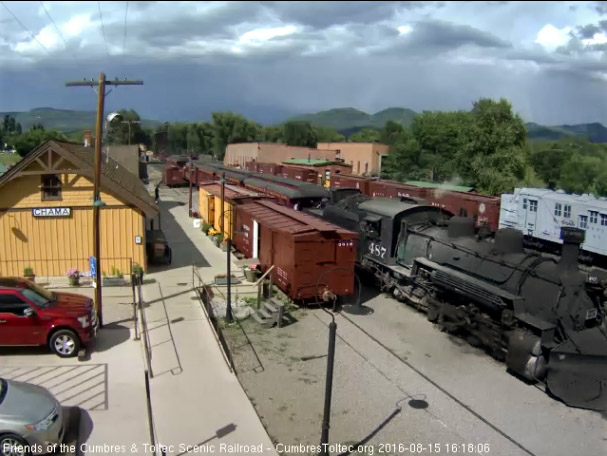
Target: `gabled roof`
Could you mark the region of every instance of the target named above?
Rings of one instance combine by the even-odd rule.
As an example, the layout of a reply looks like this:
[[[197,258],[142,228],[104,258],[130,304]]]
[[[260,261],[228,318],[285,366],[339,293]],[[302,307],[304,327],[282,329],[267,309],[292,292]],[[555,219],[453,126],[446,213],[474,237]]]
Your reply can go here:
[[[137,175],[134,175],[123,166],[111,158],[104,157],[102,161],[102,176],[100,184],[101,189],[138,208],[147,215],[153,216],[158,213],[158,209],[153,199]],[[0,187],[9,182],[42,155],[50,151],[54,152],[75,166],[74,173],[83,175],[94,181],[94,148],[87,148],[77,143],[66,142],[54,140],[48,140],[28,155],[0,177]]]

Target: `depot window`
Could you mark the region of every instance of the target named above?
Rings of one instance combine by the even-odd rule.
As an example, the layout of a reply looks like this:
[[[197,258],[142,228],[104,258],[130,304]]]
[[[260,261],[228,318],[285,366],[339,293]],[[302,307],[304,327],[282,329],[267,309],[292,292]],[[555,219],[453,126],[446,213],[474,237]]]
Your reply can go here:
[[[590,223],[592,223],[596,224],[598,221],[598,212],[592,211],[590,211]]]
[[[569,205],[564,205],[564,212],[563,214],[564,218],[570,218],[571,216],[571,206]]]
[[[607,226],[607,215],[605,214],[600,214],[601,218],[601,226]]]
[[[42,178],[41,188],[42,192],[42,200],[45,201],[61,200],[61,195],[62,187],[60,179],[55,175],[43,175]]]
[[[584,215],[581,215],[579,216],[580,220],[580,228],[585,229],[587,228],[587,225],[588,217]]]
[[[555,205],[555,209],[554,214],[555,216],[559,216],[559,218],[562,214],[562,205],[560,203],[556,203]]]

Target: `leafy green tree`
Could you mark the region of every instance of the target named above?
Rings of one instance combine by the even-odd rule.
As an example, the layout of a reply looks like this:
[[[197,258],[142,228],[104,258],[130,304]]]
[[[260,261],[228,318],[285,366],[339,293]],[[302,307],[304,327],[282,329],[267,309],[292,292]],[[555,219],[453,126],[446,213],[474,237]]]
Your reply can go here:
[[[559,186],[569,193],[581,193],[596,192],[597,188],[598,178],[602,173],[604,165],[600,158],[594,157],[584,156],[576,153],[569,158],[562,168]],[[602,190],[603,184],[598,185]]]
[[[524,123],[520,117],[512,111],[512,106],[507,100],[503,99],[496,101],[488,99],[481,99],[475,103],[471,112],[472,118],[472,124],[469,137],[470,141],[466,155],[472,166],[464,170],[460,159],[458,168],[463,178],[471,182],[480,191],[496,195],[508,191],[512,191],[517,181],[524,178],[527,165],[529,161],[529,148],[527,144],[527,136]]]
[[[392,145],[386,161],[384,172],[386,178],[403,181],[409,179],[423,179],[427,178],[427,172],[422,163],[422,149],[410,130],[404,128],[397,139]]]
[[[286,144],[292,146],[316,147],[318,140],[315,130],[309,122],[301,121],[288,121],[283,126],[283,137]]]
[[[214,157],[220,160],[223,159],[227,145],[231,143],[256,141],[260,136],[261,126],[255,122],[250,121],[240,115],[229,112],[217,112],[212,114],[213,142],[213,151]]]
[[[313,125],[313,129],[315,134],[316,134],[317,142],[341,142],[345,141],[345,137],[334,129],[329,127],[325,127]]]
[[[549,188],[554,189],[557,187],[560,179],[563,166],[571,156],[573,152],[570,150],[564,150],[555,144],[551,147],[533,152],[531,156],[531,164],[536,172],[544,181]]]
[[[50,139],[56,139],[64,141],[68,139],[63,134],[55,130],[46,130],[43,128],[33,128],[14,138],[14,146],[18,154],[23,157],[27,155],[33,150],[46,141]]]
[[[265,126],[261,128],[259,140],[263,142],[280,143],[283,141],[283,130],[282,126]]]
[[[466,112],[430,112],[426,111],[414,118],[411,130],[421,149],[421,160],[420,165],[428,170],[430,179],[437,182],[441,182],[458,175],[467,164],[467,146],[470,142],[469,133],[472,120],[470,114]]]
[[[388,121],[383,128],[380,133],[380,142],[389,145],[393,145],[399,140],[400,136],[404,134],[406,128],[403,124],[396,122],[392,121]]]
[[[148,145],[152,144],[149,136],[143,128],[141,124],[141,119],[138,113],[134,109],[129,110],[121,109],[116,112],[121,115],[113,119],[107,126],[107,136],[106,141],[110,144],[130,144],[132,145],[142,143]]]

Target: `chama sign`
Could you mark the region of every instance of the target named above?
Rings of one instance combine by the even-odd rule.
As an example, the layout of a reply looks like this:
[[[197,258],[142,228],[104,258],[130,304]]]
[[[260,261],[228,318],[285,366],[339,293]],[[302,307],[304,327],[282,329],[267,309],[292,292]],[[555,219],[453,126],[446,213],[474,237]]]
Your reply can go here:
[[[57,207],[53,208],[34,208],[32,211],[34,217],[69,217],[71,214],[71,208],[67,207]]]

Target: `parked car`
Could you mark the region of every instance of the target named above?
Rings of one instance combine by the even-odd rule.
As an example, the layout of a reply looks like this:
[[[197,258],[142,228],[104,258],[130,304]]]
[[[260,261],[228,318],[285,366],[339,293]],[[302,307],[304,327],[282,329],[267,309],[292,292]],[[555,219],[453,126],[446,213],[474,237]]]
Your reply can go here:
[[[0,278],[0,346],[48,346],[52,352],[63,358],[76,356],[81,347],[90,343],[96,335],[97,321],[91,298],[72,293],[52,292],[26,279],[20,278]]]
[[[43,454],[53,447],[62,443],[65,432],[65,416],[62,406],[50,392],[44,388],[32,384],[0,378],[0,454],[7,456],[24,456],[32,454]]]

